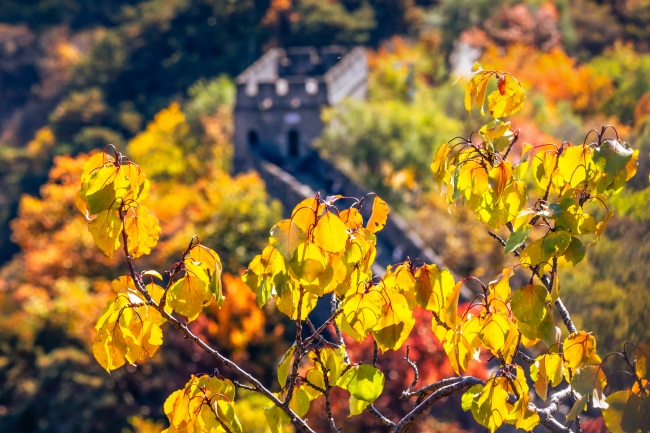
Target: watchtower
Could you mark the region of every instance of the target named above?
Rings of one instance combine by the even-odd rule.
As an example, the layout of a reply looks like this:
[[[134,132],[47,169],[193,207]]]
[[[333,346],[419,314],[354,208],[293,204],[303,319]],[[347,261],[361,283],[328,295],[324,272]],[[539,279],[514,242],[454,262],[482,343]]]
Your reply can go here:
[[[311,142],[320,135],[323,125],[320,114],[323,106],[334,106],[346,97],[366,98],[368,68],[364,48],[358,47],[348,51],[341,47],[334,46],[318,49],[311,47],[300,47],[285,49],[272,48],[236,78],[237,92],[235,110],[235,127],[234,140],[235,144],[234,167],[236,172],[252,168],[254,154],[284,167],[296,167],[305,162],[313,152]]]

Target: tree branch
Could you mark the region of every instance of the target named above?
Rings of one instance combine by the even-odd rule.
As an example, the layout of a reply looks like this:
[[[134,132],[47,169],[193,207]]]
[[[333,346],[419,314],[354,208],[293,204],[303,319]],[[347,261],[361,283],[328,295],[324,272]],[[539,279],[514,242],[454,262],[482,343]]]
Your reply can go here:
[[[550,399],[549,404],[545,409],[536,409],[540,419],[540,423],[549,429],[552,433],[568,433],[572,431],[569,428],[563,425],[552,416],[559,410],[559,405],[561,401],[571,396],[572,390],[570,386],[552,395]]]
[[[416,419],[429,410],[437,401],[458,391],[464,391],[478,384],[484,384],[485,382],[474,377],[464,377],[463,379],[451,385],[445,386],[439,389],[435,392],[427,397],[424,401],[417,406],[398,423],[394,428],[393,433],[405,433],[409,431]]]
[[[203,350],[218,361],[230,368],[237,374],[252,384],[255,391],[265,396],[288,415],[293,425],[301,431],[309,433],[315,433],[304,420],[300,417],[286,404],[281,401],[269,390],[264,385],[234,362],[210,346],[199,337],[192,333],[186,324],[170,314],[153,299],[147,290],[142,280],[136,270],[131,256],[128,251],[128,236],[124,229],[122,232],[123,246],[129,270],[138,291],[144,296],[148,303],[158,310],[161,315],[174,327],[185,335],[186,338],[192,341]],[[119,213],[123,222],[123,212]]]

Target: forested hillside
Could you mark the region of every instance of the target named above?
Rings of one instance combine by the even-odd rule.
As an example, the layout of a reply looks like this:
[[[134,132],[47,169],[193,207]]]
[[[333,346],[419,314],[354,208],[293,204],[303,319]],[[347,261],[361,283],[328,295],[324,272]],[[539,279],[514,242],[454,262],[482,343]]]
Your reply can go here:
[[[155,185],[147,204],[160,221],[163,233],[155,253],[143,260],[148,268],[165,269],[194,234],[218,251],[224,266],[224,291],[231,303],[206,308],[207,316],[193,323],[192,329],[259,376],[271,380],[275,373],[263,366],[276,364],[284,352],[277,340],[290,340],[291,323],[255,306],[255,294],[237,277],[266,244],[270,228],[283,214],[256,173],[231,175],[234,87],[233,78],[269,47],[300,45],[366,45],[371,74],[368,101],[348,101],[324,111],[325,132],[314,145],[352,178],[378,194],[403,215],[456,274],[490,277],[516,262],[464,208],[449,208],[438,192],[430,167],[437,149],[449,139],[481,128],[482,118],[465,114],[463,84],[452,85],[459,75],[452,68],[474,53],[484,68],[512,72],[527,93],[526,107],[511,120],[512,131],[521,130],[518,143],[590,143],[589,132],[607,125],[639,151],[639,170],[624,191],[609,202],[614,215],[599,243],[589,249],[579,268],[560,263],[563,298],[578,326],[596,333],[600,354],[621,350],[625,341],[650,341],[650,190],[650,1],[489,0],[65,0],[3,1],[0,13],[0,314],[0,432],[154,432],[167,426],[162,405],[168,394],[184,385],[190,375],[215,369],[211,359],[177,335],[168,337],[164,351],[145,364],[107,373],[92,359],[93,326],[113,290],[111,280],[127,266],[97,250],[75,205],[83,163],[90,154],[112,145],[138,163]],[[413,332],[411,358],[422,362],[421,373],[433,381],[453,372],[441,346]],[[432,432],[479,428],[454,402],[455,409],[437,409],[420,431]],[[253,394],[243,399],[237,415],[255,422],[251,409],[263,405]],[[377,419],[363,416],[345,425],[345,431],[368,431]],[[394,353],[381,367],[396,373],[404,353]],[[348,342],[350,352],[360,355],[372,350],[372,344]],[[397,396],[383,396],[399,412],[405,410]],[[468,373],[486,376],[484,364],[475,363]],[[430,329],[430,317],[417,317],[417,328]]]

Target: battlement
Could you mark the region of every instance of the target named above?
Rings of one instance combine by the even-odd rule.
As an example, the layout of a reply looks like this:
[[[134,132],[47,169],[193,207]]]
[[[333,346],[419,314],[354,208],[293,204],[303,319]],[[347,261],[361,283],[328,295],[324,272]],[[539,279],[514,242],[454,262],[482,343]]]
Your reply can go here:
[[[313,152],[311,142],[320,135],[323,126],[320,114],[322,106],[337,105],[344,97],[366,98],[368,68],[364,50],[360,47],[349,50],[336,46],[318,48],[313,47],[275,48],[268,51],[236,78],[237,92],[235,110],[235,166],[237,170],[250,169],[249,156],[254,152],[281,165],[295,165],[306,161]]]

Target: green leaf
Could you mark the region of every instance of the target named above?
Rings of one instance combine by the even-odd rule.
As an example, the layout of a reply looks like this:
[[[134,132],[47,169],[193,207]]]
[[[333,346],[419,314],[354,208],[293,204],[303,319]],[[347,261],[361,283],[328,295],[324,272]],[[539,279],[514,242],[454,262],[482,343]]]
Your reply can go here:
[[[609,174],[615,174],[621,171],[625,171],[627,163],[631,160],[634,152],[630,147],[628,143],[616,140],[617,139],[605,139],[599,146],[594,149],[593,161],[600,170]]]
[[[478,384],[468,389],[462,396],[461,401],[461,406],[464,411],[468,411],[472,409],[472,405],[475,399],[477,399],[481,393],[484,385]]]
[[[529,284],[521,288],[514,293],[511,300],[511,306],[513,314],[519,322],[527,323],[532,325],[541,323],[545,316],[550,313],[546,307],[551,300],[550,295],[545,287],[540,285]]]
[[[295,345],[292,345],[289,349],[283,356],[278,366],[278,382],[283,389],[285,387],[287,378],[292,365],[293,357],[295,350]]]
[[[544,254],[549,257],[555,255],[559,256],[564,254],[569,245],[571,241],[571,235],[567,232],[563,230],[551,232],[546,235],[543,239],[542,244]]]
[[[341,387],[348,390],[355,398],[372,404],[381,394],[383,390],[385,380],[384,375],[381,371],[371,365],[365,364],[351,367],[343,374],[337,384]]]
[[[566,417],[567,421],[574,420],[580,413],[584,411],[587,405],[589,395],[584,395],[576,401]]]
[[[564,258],[574,266],[583,260],[586,253],[586,249],[580,240],[576,237],[572,235],[571,241],[566,251],[565,250]]]
[[[605,402],[604,389],[607,383],[606,377],[600,365],[587,365],[576,369],[572,378],[571,383],[572,388],[580,395],[589,395],[594,407],[604,409],[609,405]]]
[[[530,234],[532,230],[532,225],[524,225],[510,235],[506,243],[505,248],[505,253],[507,254],[514,251],[524,243]]]

